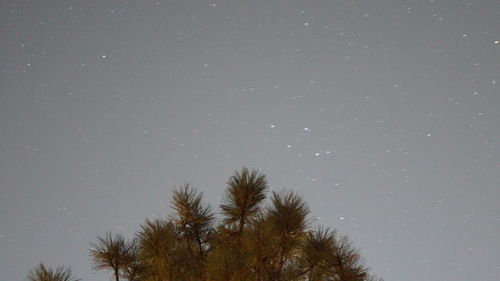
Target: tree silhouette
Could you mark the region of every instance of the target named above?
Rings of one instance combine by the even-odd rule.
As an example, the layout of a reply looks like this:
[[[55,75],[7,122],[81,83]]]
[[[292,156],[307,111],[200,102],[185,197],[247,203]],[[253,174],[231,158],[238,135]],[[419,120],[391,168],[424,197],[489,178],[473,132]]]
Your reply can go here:
[[[72,276],[72,272],[70,267],[60,266],[54,270],[50,267],[46,267],[42,262],[36,267],[29,271],[27,279],[30,281],[78,281],[81,279],[77,279]]]
[[[165,220],[158,219],[153,221],[146,220],[137,234],[138,240],[138,256],[142,264],[142,271],[139,275],[143,278],[141,280],[171,280],[177,275],[185,274],[184,266],[187,268],[189,260],[186,256],[186,252],[179,241],[181,239],[173,223]]]
[[[139,257],[139,251],[138,238],[134,238],[129,242],[127,255],[122,270],[122,275],[126,280],[131,281],[140,281],[140,273],[144,270],[143,261]]]
[[[299,258],[298,276],[302,275],[307,276],[307,280],[316,281],[324,280],[332,276],[333,271],[328,262],[333,259],[336,242],[335,232],[330,231],[329,229],[325,229],[319,226],[317,229],[309,231],[306,238],[301,247],[301,254]]]
[[[203,280],[205,277],[205,265],[207,254],[210,248],[210,244],[215,234],[214,224],[215,220],[215,215],[209,205],[204,204],[202,201],[203,194],[192,188],[189,184],[185,185],[173,191],[173,195],[171,203],[175,213],[171,218],[179,233],[182,240],[185,244],[185,247],[191,256],[190,263],[194,264],[193,270],[197,272],[198,280]]]
[[[220,208],[222,216],[222,222],[217,229],[215,237],[212,243],[213,246],[209,256],[207,269],[212,279],[219,280],[243,280],[251,274],[246,267],[249,257],[242,244],[243,236],[246,226],[250,223],[252,219],[256,218],[261,210],[261,204],[265,200],[268,187],[267,181],[265,175],[259,173],[255,170],[250,171],[245,167],[241,172],[235,171],[229,179],[227,183],[227,188]]]
[[[153,220],[146,219],[132,240],[127,240],[119,234],[114,235],[109,232],[102,236],[97,236],[97,242],[91,243],[90,256],[95,270],[111,270],[116,281],[121,277],[129,281],[384,281],[370,274],[359,252],[346,236],[338,235],[336,231],[320,226],[313,226],[308,216],[310,211],[308,206],[301,196],[293,192],[272,192],[266,203],[266,194],[269,188],[265,175],[245,168],[240,171],[235,171],[227,182],[227,186],[220,208],[220,216],[219,221],[209,205],[203,202],[203,194],[187,184],[173,190],[171,205],[173,213],[167,217]],[[58,267],[55,271],[41,264],[35,269],[30,271],[28,281],[76,281],[71,275],[69,268]]]
[[[351,242],[348,240],[347,236],[342,236],[336,239],[336,244],[334,248],[333,257],[331,260],[331,265],[335,272],[335,280],[342,281],[362,281],[368,279],[368,268],[365,267],[362,262],[361,257],[357,250],[353,247]]]
[[[306,218],[309,212],[309,209],[301,197],[294,193],[279,194],[274,192],[271,200],[272,204],[268,209],[268,214],[271,225],[275,231],[276,249],[272,263],[270,281],[281,280],[284,271],[292,272],[285,266],[291,264],[297,253],[295,250],[299,247],[301,242],[305,236],[305,230],[307,226],[307,222]]]
[[[223,222],[228,226],[236,225],[236,229],[238,236],[242,233],[245,225],[248,221],[257,215],[260,210],[260,205],[265,198],[268,187],[267,181],[265,175],[259,174],[256,170],[250,171],[246,168],[245,168],[240,172],[235,171],[228,181],[228,185],[223,202],[220,206],[222,215],[224,216]]]
[[[133,257],[131,253],[134,247],[133,243],[127,242],[123,236],[119,234],[113,236],[110,231],[103,236],[97,236],[97,243],[91,243],[90,256],[95,270],[111,270],[115,276],[115,280],[119,281],[120,275],[120,271],[125,269],[132,259]]]

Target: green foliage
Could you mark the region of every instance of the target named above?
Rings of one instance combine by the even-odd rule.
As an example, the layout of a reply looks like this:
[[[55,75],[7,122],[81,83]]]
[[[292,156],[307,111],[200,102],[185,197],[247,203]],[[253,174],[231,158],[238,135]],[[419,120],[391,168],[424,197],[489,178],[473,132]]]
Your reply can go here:
[[[76,279],[72,276],[72,272],[69,267],[59,266],[54,271],[51,267],[46,267],[42,262],[36,267],[29,271],[27,279],[30,281],[78,281],[81,279]]]
[[[173,190],[171,205],[174,213],[164,219],[146,220],[141,226],[134,239],[128,241],[119,234],[113,235],[109,233],[97,237],[97,242],[91,244],[90,256],[95,269],[112,271],[116,281],[121,277],[129,281],[384,281],[369,274],[358,251],[353,246],[346,236],[340,236],[333,230],[319,226],[312,228],[308,218],[309,208],[300,195],[293,192],[272,193],[269,201],[265,205],[266,195],[269,188],[265,175],[245,169],[234,172],[227,182],[227,188],[220,206],[221,219],[217,225],[216,216],[208,204],[203,203],[203,194],[187,184]],[[29,281],[77,281],[72,278],[70,269],[61,267],[54,271],[40,264],[38,268],[32,270],[28,276]]]

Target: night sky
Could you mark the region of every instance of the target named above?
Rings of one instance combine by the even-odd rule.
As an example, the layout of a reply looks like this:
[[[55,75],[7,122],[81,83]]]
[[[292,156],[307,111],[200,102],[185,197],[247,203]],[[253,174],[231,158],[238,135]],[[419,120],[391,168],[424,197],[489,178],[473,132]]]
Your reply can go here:
[[[122,1],[2,0],[0,8],[0,276],[1,280],[24,281],[28,270],[40,261],[52,266],[71,265],[75,275],[84,280],[108,280],[109,275],[91,270],[88,249],[97,236],[111,230],[131,237],[145,218],[165,217],[170,211],[169,202],[172,188],[188,182],[204,192],[207,201],[217,208],[229,175],[243,167],[256,168],[267,175],[272,190],[296,190],[309,204],[315,221],[349,236],[374,272],[388,281],[449,281],[497,281],[500,272],[500,6],[497,0],[358,1],[232,0]]]

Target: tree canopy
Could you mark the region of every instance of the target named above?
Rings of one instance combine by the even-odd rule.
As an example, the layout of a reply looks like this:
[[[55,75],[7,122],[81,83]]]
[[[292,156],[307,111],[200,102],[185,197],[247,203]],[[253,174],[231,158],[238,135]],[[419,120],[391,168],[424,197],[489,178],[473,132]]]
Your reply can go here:
[[[74,278],[70,267],[60,266],[55,269],[55,270],[51,268],[46,266],[41,262],[39,265],[29,271],[27,278],[30,281],[79,281],[80,279]]]
[[[258,171],[245,168],[240,171],[235,171],[228,181],[226,190],[218,214],[203,200],[203,194],[188,184],[174,189],[171,201],[172,214],[153,221],[146,219],[132,239],[128,240],[119,234],[107,233],[103,236],[97,236],[97,241],[91,244],[90,257],[96,270],[110,270],[116,281],[121,279],[131,281],[368,281],[381,280],[370,274],[359,253],[346,236],[340,235],[334,230],[313,224],[308,217],[310,211],[308,206],[301,196],[294,192],[272,192],[266,204],[269,188],[266,176]],[[56,271],[48,270],[41,264],[38,268],[31,271],[28,278],[31,281],[74,281],[69,269],[59,267]],[[56,278],[44,278],[45,274]]]

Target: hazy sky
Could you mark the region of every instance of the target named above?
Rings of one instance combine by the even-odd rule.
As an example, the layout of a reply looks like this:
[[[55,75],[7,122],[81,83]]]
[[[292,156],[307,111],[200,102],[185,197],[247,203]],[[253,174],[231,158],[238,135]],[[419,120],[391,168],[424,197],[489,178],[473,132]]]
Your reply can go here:
[[[204,191],[208,202],[217,207],[231,171],[244,167],[257,168],[267,175],[273,190],[293,189],[304,196],[318,222],[349,236],[364,255],[373,272],[389,281],[496,281],[500,273],[500,6],[497,0],[332,1],[236,0],[120,1],[2,0],[0,10],[0,280],[23,281],[29,268],[41,261],[49,265],[68,264],[82,280],[108,280],[108,275],[90,270],[88,255],[89,242],[107,231],[120,232],[130,237],[146,217],[151,218],[168,214],[171,188],[187,182]]]

